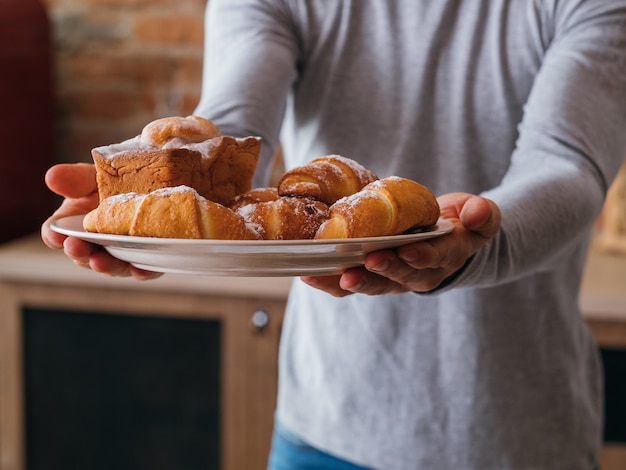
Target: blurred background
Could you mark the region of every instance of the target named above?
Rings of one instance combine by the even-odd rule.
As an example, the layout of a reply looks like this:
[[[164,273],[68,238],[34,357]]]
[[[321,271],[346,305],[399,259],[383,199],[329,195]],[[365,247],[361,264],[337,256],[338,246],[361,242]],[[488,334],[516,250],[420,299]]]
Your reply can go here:
[[[126,467],[94,461],[88,468],[182,468],[168,462],[165,454],[187,457],[187,468],[218,468],[206,462],[212,448],[214,460],[227,470],[264,468],[271,432],[280,320],[289,283],[275,293],[252,294],[253,282],[224,294],[224,283],[211,287],[212,279],[181,280],[175,276],[162,278],[163,283],[121,283],[74,267],[62,254],[45,248],[37,235],[41,223],[60,202],[44,185],[45,171],[56,162],[91,162],[90,149],[136,136],[146,123],[163,116],[191,114],[200,98],[205,0],[0,0],[0,243],[32,235],[23,242],[0,249],[0,470],[22,470],[30,448],[30,469],[75,468],[62,459],[50,459],[37,445],[76,458],[79,447],[87,460],[95,454],[92,445],[111,456],[115,445],[127,444],[127,451],[142,456],[145,467],[125,457]],[[610,194],[605,217],[598,220],[598,234],[583,286],[582,309],[600,346],[607,375],[607,418],[602,468],[608,470],[626,469],[626,173],[624,169]],[[266,309],[273,315],[268,327],[250,329],[250,317]],[[115,421],[118,431],[110,432],[101,424]],[[69,443],[58,430],[75,430]],[[119,402],[110,403],[111,387],[118,392]],[[144,399],[157,388],[161,394],[151,402]],[[197,456],[198,466],[189,464],[190,456]],[[79,398],[85,411],[76,414]],[[92,439],[85,439],[87,420]],[[145,436],[145,447],[136,443]],[[180,431],[193,432],[193,439]]]
[[[56,139],[56,161],[91,161],[90,149],[98,145],[112,143],[137,135],[145,124],[158,117],[190,114],[199,101],[202,69],[204,0],[43,0],[50,22],[53,53],[55,92],[55,117],[54,132]]]
[[[138,134],[146,123],[165,115],[190,115],[199,100],[202,64],[204,0],[1,0],[0,5],[0,93],[0,179],[0,214],[4,220],[0,241],[5,241],[38,229],[41,222],[58,202],[43,185],[43,176],[48,167],[57,162],[91,162],[90,148],[120,141]]]

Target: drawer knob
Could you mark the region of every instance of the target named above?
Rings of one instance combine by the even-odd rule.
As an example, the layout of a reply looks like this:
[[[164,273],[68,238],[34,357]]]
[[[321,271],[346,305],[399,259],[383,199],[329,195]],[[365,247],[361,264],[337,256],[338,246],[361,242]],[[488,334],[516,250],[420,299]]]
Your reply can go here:
[[[262,332],[269,324],[269,313],[263,309],[259,309],[252,314],[251,321],[253,332],[258,333]]]

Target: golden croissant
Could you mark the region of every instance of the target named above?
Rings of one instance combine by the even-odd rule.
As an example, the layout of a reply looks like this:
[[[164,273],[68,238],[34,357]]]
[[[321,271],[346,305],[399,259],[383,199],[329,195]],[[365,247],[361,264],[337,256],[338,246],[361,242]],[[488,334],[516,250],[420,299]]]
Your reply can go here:
[[[209,239],[235,240],[240,239],[258,239],[256,232],[248,227],[242,217],[223,205],[205,199],[192,188],[185,186],[158,189],[147,194],[127,193],[109,197],[100,202],[99,206],[84,217],[83,226],[86,231],[136,236],[168,238]]]
[[[337,155],[330,155],[317,158],[303,166],[291,169],[282,176],[278,183],[278,194],[284,196],[305,197],[315,199],[330,205],[341,198],[358,192],[367,184],[378,179],[376,175],[353,160]]]
[[[436,223],[440,214],[440,208],[434,195],[428,188],[410,179],[392,176],[375,181],[367,185],[359,192],[341,199],[331,206],[329,219],[322,224],[314,237],[318,239],[370,237],[379,236],[396,235],[416,227],[426,227]]]

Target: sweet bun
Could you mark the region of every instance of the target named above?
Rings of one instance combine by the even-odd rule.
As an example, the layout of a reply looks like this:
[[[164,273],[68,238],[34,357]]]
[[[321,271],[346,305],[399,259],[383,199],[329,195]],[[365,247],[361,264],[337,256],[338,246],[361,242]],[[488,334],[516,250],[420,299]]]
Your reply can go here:
[[[175,116],[158,119],[151,122],[144,127],[140,135],[141,141],[159,148],[165,148],[169,142],[176,141],[184,143],[196,142],[201,142],[221,135],[219,128],[211,121],[198,116],[190,116],[184,117]]]
[[[145,126],[140,135],[117,144],[97,147],[92,150],[92,156],[96,168],[99,196],[101,200],[114,195],[132,192],[146,194],[157,189],[184,185],[191,187],[208,200],[225,204],[237,195],[250,190],[260,151],[261,139],[257,137],[236,138],[222,135],[212,122],[197,116],[164,118],[152,122]]]

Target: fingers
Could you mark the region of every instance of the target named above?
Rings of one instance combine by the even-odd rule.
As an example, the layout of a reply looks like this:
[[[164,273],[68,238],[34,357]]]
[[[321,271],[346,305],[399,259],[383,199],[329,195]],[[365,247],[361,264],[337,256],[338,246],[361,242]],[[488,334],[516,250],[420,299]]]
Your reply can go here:
[[[426,292],[434,289],[453,271],[459,267],[455,262],[444,258],[438,250],[427,242],[417,242],[417,250],[411,251],[411,258],[416,260],[411,263],[402,258],[399,251],[385,251],[373,252],[365,258],[365,268],[388,281],[387,286],[380,286],[381,293],[399,293],[411,291],[418,292]],[[365,278],[361,287],[361,292],[373,295],[378,294],[376,286],[366,284],[374,280]],[[421,267],[415,267],[417,263]]]
[[[71,198],[81,198],[89,195],[97,191],[96,178],[96,172],[93,164],[83,163],[74,163],[70,164],[59,164],[52,167],[48,170],[45,176],[45,181],[50,190],[64,197]]]
[[[344,297],[356,293],[360,293],[368,295],[378,295],[394,293],[401,293],[409,291],[406,287],[392,280],[379,275],[364,268],[354,268],[346,270],[342,275],[329,276],[302,276],[301,280],[312,287],[319,289],[335,297]]]
[[[105,250],[101,247],[73,237],[67,237],[63,244],[64,253],[73,260],[75,264],[81,267],[87,268],[99,273],[103,273],[115,277],[123,277],[132,276],[139,280],[155,279],[163,274],[135,268],[128,263],[112,256]]]
[[[452,233],[434,239],[421,241],[400,247],[395,250],[387,250],[370,253],[365,260],[364,268],[347,270],[342,276],[303,278],[305,282],[334,296],[341,297],[357,292],[369,295],[377,295],[412,291],[417,292],[428,292],[440,286],[443,281],[461,269],[467,261],[473,255],[499,231],[501,220],[501,214],[499,208],[493,201],[474,195],[463,193],[452,193],[439,197],[442,217],[455,224]]]
[[[473,196],[467,199],[460,212],[460,221],[466,228],[486,238],[491,238],[496,234],[500,227],[501,221],[501,214],[499,208],[493,201],[477,196]]]
[[[54,217],[50,217],[42,224],[40,233],[42,240],[47,247],[54,249],[59,249],[63,248],[63,244],[67,236],[54,232],[51,228],[51,223]]]
[[[76,199],[65,199],[57,210],[42,224],[41,231],[41,238],[48,247],[55,249],[62,249],[66,236],[54,232],[51,228],[51,223],[56,220],[66,217],[85,214],[97,206],[98,202],[98,193],[91,193],[90,195]]]
[[[143,270],[135,267],[124,261],[117,259],[104,250],[98,247],[90,256],[88,265],[93,271],[106,274],[110,276],[119,277],[124,277],[131,276],[139,280],[145,280],[154,279],[163,275],[159,273]]]
[[[149,271],[144,270],[131,265],[130,266],[130,275],[136,279],[142,281],[155,279],[161,277],[164,273],[160,273]]]
[[[353,293],[342,288],[339,284],[342,275],[335,275],[333,276],[302,276],[300,279],[305,283],[312,287],[319,289],[335,297],[344,297]]]
[[[45,175],[45,181],[51,191],[65,197],[60,207],[42,224],[41,233],[42,239],[47,246],[54,249],[61,249],[67,237],[55,232],[50,227],[52,222],[61,218],[76,215],[84,215],[98,205],[98,198],[95,168],[93,164],[81,163],[72,164],[59,164],[50,168]]]
[[[501,214],[497,205],[491,200],[478,196],[466,193],[450,193],[439,197],[438,200],[441,210],[441,217],[453,221],[458,220],[467,229],[486,238],[492,238],[499,229],[501,221]]]
[[[143,270],[132,266],[128,263],[112,256],[102,247],[74,237],[69,237],[54,232],[50,227],[51,221],[67,215],[85,214],[85,210],[77,200],[66,199],[60,208],[43,224],[41,232],[42,239],[50,248],[63,249],[66,255],[78,266],[90,269],[96,272],[103,273],[113,276],[132,276],[140,280],[155,279],[163,274]],[[83,204],[91,205],[83,201]]]
[[[64,197],[62,204],[42,225],[41,232],[41,238],[48,247],[55,249],[63,249],[66,255],[72,259],[76,265],[113,276],[132,276],[141,280],[153,279],[163,274],[155,273],[136,268],[125,262],[113,257],[101,247],[73,237],[68,237],[53,231],[50,224],[54,221],[66,217],[77,215],[84,215],[97,206],[99,201],[96,179],[96,173],[94,165],[85,163],[75,163],[73,164],[59,164],[50,168],[45,175],[45,181],[50,190]]]
[[[63,248],[66,255],[72,259],[74,263],[82,267],[89,267],[89,259],[96,249],[96,245],[87,242],[74,237],[66,237],[62,245]]]

